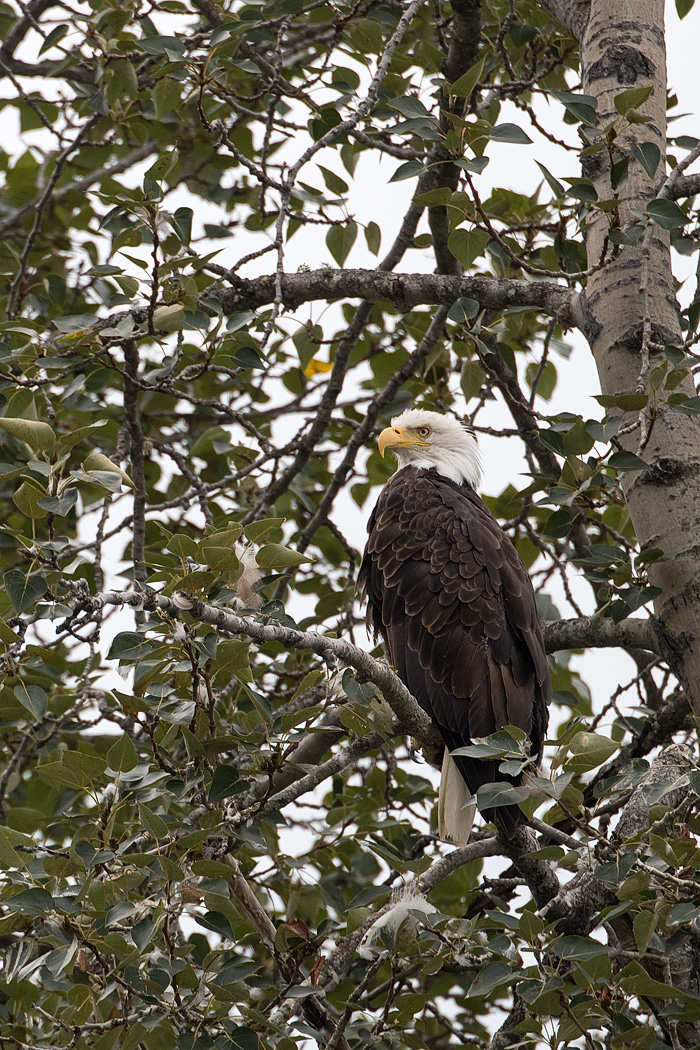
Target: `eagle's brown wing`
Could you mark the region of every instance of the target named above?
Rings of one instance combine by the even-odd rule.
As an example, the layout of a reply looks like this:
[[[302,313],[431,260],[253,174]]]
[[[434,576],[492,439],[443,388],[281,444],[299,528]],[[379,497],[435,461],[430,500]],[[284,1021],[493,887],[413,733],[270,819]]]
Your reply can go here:
[[[469,486],[459,485],[431,470],[408,467],[399,470],[384,488],[369,522],[369,536],[359,578],[368,600],[368,617],[376,632],[384,638],[388,657],[402,680],[438,726],[449,751],[510,724],[525,730],[531,741],[533,753],[540,755],[547,723],[551,685],[531,580],[520,556],[489,510]],[[508,779],[498,772],[498,763],[455,756],[458,767],[472,794],[484,783]],[[521,815],[516,806],[489,811],[505,834],[511,836]]]

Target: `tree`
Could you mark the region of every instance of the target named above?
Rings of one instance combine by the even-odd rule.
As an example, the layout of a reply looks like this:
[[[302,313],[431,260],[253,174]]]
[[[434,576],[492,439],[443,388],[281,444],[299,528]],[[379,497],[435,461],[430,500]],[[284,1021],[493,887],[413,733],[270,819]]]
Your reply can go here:
[[[5,107],[19,118],[25,145],[3,156],[0,464],[4,593],[0,598],[4,761],[0,781],[2,1046],[136,1050],[325,1047],[559,1046],[683,1048],[700,1044],[697,773],[691,711],[700,714],[700,438],[694,382],[700,297],[679,308],[671,261],[697,252],[698,139],[668,137],[662,0],[276,0],[69,4],[34,0],[0,7]],[[411,748],[435,757],[436,730],[363,634],[354,583],[363,538],[344,526],[352,503],[367,513],[392,468],[378,457],[373,435],[413,401],[466,415],[483,431],[501,403],[524,446],[531,477],[486,496],[531,569],[538,589],[555,690],[547,765],[516,792],[530,824],[507,844],[486,824],[462,850],[440,841],[434,831],[435,778]],[[586,338],[600,374],[603,419],[547,412],[573,329]],[[543,185],[530,197],[509,184],[484,190],[492,143],[540,146],[563,139],[561,170],[541,165]],[[605,646],[628,651],[638,671],[626,687],[594,699],[571,663],[572,652]],[[398,226],[359,185],[368,178],[411,191]],[[505,731],[473,747],[517,770],[524,762],[517,738]],[[588,606],[576,607],[568,585],[574,573],[589,582]],[[240,584],[257,562],[259,595]],[[376,267],[352,268],[353,254],[377,257]],[[675,0],[682,19],[694,0]]]

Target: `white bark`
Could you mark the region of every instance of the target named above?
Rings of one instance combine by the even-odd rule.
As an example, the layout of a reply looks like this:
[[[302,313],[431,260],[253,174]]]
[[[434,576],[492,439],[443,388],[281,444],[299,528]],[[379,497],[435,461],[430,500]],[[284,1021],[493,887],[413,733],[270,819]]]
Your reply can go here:
[[[694,418],[663,409],[654,421],[648,442],[642,452],[651,469],[627,475],[625,489],[631,517],[642,547],[661,547],[670,560],[657,564],[650,573],[651,583],[663,589],[655,605],[672,665],[690,695],[695,711],[700,712],[700,542],[700,425]],[[591,0],[589,20],[581,42],[583,90],[597,98],[600,126],[612,123],[618,130],[613,144],[612,161],[628,154],[631,143],[655,142],[663,157],[653,180],[636,159],[630,157],[628,181],[620,192],[622,225],[630,219],[630,209],[644,212],[649,201],[657,197],[666,177],[664,164],[666,133],[665,100],[664,0]],[[645,387],[649,371],[665,359],[662,348],[668,342],[678,345],[681,337],[670,262],[668,234],[656,224],[649,225],[649,234],[635,246],[622,246],[618,256],[591,277],[586,291],[587,335],[596,360],[603,394],[617,394]],[[628,89],[653,85],[653,95],[639,108],[649,123],[631,123],[621,120],[614,103],[615,96]],[[584,159],[584,174],[593,180],[600,199],[611,199],[610,154],[606,148]],[[587,240],[589,261],[599,259],[608,225],[606,214],[601,212],[590,227]],[[639,431],[627,437],[628,447],[636,451]],[[695,392],[689,378],[684,389],[691,397]],[[648,358],[642,353],[645,323]]]

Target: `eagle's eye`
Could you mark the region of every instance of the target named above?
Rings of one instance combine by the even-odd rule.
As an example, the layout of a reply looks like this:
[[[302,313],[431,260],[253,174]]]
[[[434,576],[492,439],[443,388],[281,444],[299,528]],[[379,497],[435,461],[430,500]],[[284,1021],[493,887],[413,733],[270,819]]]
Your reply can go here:
[[[424,438],[424,439],[429,437],[431,433],[431,428],[428,426],[422,426],[417,429],[417,433],[419,437]]]

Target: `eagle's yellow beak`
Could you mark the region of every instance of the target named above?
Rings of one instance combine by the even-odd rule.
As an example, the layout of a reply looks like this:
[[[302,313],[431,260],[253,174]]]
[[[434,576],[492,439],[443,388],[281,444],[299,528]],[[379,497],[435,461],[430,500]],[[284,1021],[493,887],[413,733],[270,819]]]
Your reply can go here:
[[[381,456],[384,457],[386,449],[413,447],[428,447],[429,442],[421,441],[416,437],[409,434],[404,427],[396,426],[384,429],[380,434],[378,440],[378,448]]]

